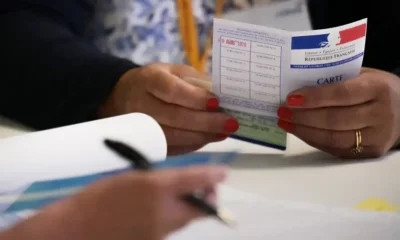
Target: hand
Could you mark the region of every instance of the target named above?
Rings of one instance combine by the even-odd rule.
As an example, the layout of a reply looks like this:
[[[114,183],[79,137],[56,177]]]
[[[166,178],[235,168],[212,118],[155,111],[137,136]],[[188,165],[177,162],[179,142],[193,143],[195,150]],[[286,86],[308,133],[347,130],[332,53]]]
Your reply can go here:
[[[45,240],[49,239],[102,240],[110,239],[129,240],[133,239],[150,240],[161,240],[171,233],[179,229],[193,220],[204,217],[202,213],[182,200],[181,196],[203,189],[212,189],[226,177],[226,170],[222,167],[200,166],[174,170],[157,170],[157,172],[147,173],[138,172],[128,173],[98,182],[75,196],[44,209],[41,213],[16,226],[0,237],[6,239],[38,239]]]
[[[230,116],[216,111],[219,107],[217,98],[209,91],[203,88],[190,84],[181,78],[188,77],[203,79],[207,79],[207,76],[200,73],[193,68],[182,65],[152,64],[147,66],[128,71],[119,81],[105,104],[100,111],[102,117],[106,117],[133,112],[141,112],[152,116],[162,127],[166,136],[168,147],[168,155],[179,154],[196,150],[200,148],[208,143],[225,139],[239,128],[238,122]]]
[[[282,106],[278,111],[279,121],[278,125],[283,129],[295,135],[310,145],[336,156],[344,158],[369,158],[380,157],[393,147],[400,135],[400,80],[397,76],[379,70],[364,68],[359,77],[330,85],[309,87],[294,91],[287,98],[286,106]],[[363,152],[355,154],[351,151],[356,145],[356,130],[361,130]]]

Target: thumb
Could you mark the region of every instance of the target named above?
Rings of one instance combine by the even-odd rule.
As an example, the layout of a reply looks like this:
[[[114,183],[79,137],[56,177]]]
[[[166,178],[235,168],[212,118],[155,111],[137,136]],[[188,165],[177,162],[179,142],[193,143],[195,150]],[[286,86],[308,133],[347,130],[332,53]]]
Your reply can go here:
[[[206,189],[212,187],[221,182],[226,178],[227,174],[227,170],[225,167],[217,165],[208,165],[206,166],[200,166],[190,167],[182,169],[177,170],[176,174],[170,179],[170,188],[178,195],[183,195],[193,193],[197,190],[202,189]]]

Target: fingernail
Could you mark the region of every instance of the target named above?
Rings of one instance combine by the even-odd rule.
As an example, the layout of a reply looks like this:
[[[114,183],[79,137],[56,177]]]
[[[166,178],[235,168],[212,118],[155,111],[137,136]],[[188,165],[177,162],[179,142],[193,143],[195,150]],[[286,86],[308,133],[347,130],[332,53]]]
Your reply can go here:
[[[292,132],[293,128],[293,124],[282,120],[279,120],[278,122],[278,126],[282,129],[289,133]]]
[[[219,107],[219,103],[218,99],[214,98],[212,98],[208,100],[207,103],[207,109],[210,110],[217,110]]]
[[[222,140],[227,138],[229,136],[226,134],[216,134],[216,139],[218,140]]]
[[[300,106],[304,105],[305,99],[304,101],[304,96],[300,95],[292,95],[287,98],[287,104],[291,106]]]
[[[224,127],[225,131],[230,132],[235,132],[239,129],[239,125],[237,121],[234,119],[230,119],[225,122],[225,126]]]
[[[290,120],[292,117],[292,112],[289,108],[283,107],[281,107],[279,108],[277,113],[279,118]]]

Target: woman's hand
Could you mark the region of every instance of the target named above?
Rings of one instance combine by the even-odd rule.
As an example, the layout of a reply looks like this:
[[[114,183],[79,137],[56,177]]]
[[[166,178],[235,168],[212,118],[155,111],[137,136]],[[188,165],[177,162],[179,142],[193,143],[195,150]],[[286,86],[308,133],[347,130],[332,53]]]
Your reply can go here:
[[[203,189],[211,192],[226,176],[225,168],[217,166],[202,166],[168,170],[159,170],[149,173],[137,171],[110,178],[94,184],[75,196],[46,208],[37,215],[19,224],[0,235],[1,239],[17,240],[32,239],[48,240],[53,239],[62,240],[66,239],[83,240],[107,240],[111,239],[128,240],[136,239],[147,240],[162,240],[168,235],[194,220],[206,216],[198,210],[182,200],[182,196]],[[210,199],[216,197],[210,195]]]
[[[168,154],[178,154],[196,150],[211,142],[223,140],[239,128],[238,122],[230,116],[216,111],[219,107],[217,98],[209,91],[203,88],[191,84],[181,79],[188,77],[207,80],[207,76],[200,73],[191,67],[182,65],[156,64],[152,64],[147,66],[131,70],[124,75],[117,84],[113,92],[100,112],[102,117],[106,117],[134,112],[141,112],[152,116],[162,127],[166,135],[168,146]]]
[[[283,129],[295,135],[309,144],[333,155],[344,158],[365,158],[380,157],[395,145],[400,135],[400,79],[393,74],[373,69],[364,68],[359,77],[330,85],[307,87],[293,92],[287,97],[286,105],[279,108],[278,115],[280,119],[278,125]],[[362,139],[361,145],[364,149],[359,153],[353,153],[356,143],[356,130],[360,130]]]

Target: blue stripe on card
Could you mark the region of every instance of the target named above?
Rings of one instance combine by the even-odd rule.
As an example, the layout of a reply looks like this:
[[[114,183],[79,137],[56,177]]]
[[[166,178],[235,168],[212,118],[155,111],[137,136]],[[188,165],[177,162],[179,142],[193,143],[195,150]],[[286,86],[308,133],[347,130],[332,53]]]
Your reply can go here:
[[[125,169],[117,170],[78,177],[52,180],[37,182],[31,185],[24,193],[19,196],[18,200],[13,203],[6,209],[5,213],[13,212],[30,209],[39,209],[45,206],[75,193],[75,191],[70,193],[62,190],[78,188],[82,188],[90,184],[95,181],[102,179],[109,176],[124,172],[131,171],[130,167]],[[153,165],[157,169],[183,167],[210,163],[219,164],[227,164],[235,158],[237,154],[236,152],[229,152],[225,153],[197,153],[168,158],[164,161],[158,162]],[[25,199],[33,194],[40,196],[33,199]],[[39,195],[46,192],[51,194],[49,195]]]
[[[60,179],[45,181],[36,182],[31,185],[25,192],[24,190],[24,194],[29,193],[33,193],[41,191],[50,191],[50,190],[66,188],[77,187],[90,184],[91,183],[100,179],[117,174],[128,170],[130,169],[123,169],[121,170],[116,170],[99,173],[88,175],[76,177]]]
[[[67,188],[78,187],[87,185],[95,181],[124,172],[132,170],[128,168],[126,169],[122,169],[88,175],[77,177],[60,179],[47,181],[43,181],[37,182],[31,185],[24,193],[32,193],[42,191],[49,191],[58,189]],[[153,165],[157,169],[161,168],[184,167],[191,165],[200,164],[204,164],[208,163],[212,159],[220,163],[226,163],[235,156],[236,153],[229,152],[227,153],[214,153],[216,154],[204,153],[206,154],[198,153],[190,154],[167,158],[165,161],[158,162]]]
[[[64,196],[57,196],[53,197],[49,197],[44,199],[33,200],[29,201],[19,201],[12,204],[6,211],[6,213],[16,212],[29,209],[40,209],[44,207],[57,201],[61,200],[66,197]]]
[[[227,164],[235,158],[237,154],[236,152],[215,153],[209,154],[211,153],[202,153],[198,152],[200,153],[194,153],[181,156],[177,157],[170,157],[165,160],[167,161],[160,162],[155,165],[155,169],[156,168],[181,167],[185,167],[193,165],[205,164],[209,163],[220,164]]]
[[[320,35],[300,36],[292,37],[292,50],[308,49],[312,49],[321,48],[322,45],[320,44],[326,43],[328,40],[328,35],[330,34],[322,34]]]

